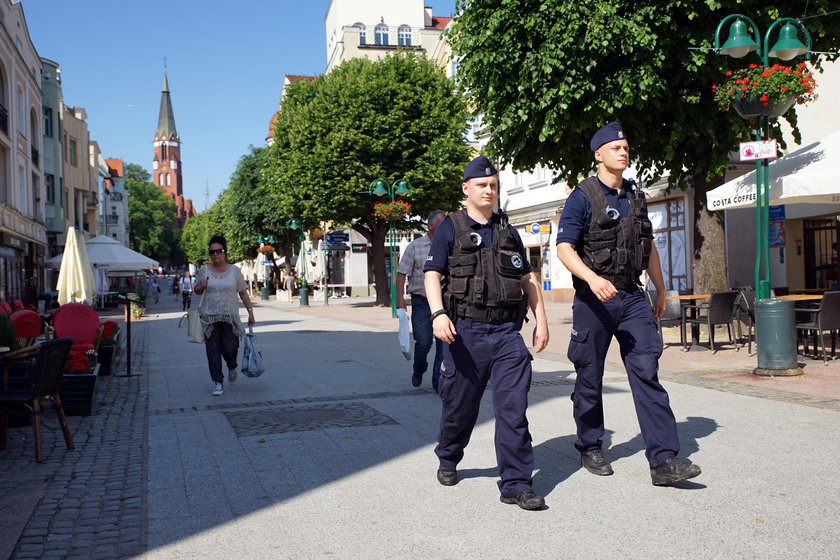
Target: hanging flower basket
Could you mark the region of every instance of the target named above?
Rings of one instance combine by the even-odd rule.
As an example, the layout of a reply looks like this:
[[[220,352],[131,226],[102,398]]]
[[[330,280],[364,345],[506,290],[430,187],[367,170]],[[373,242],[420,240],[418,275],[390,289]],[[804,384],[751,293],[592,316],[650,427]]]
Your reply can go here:
[[[814,100],[818,97],[814,94],[815,82],[812,74],[805,64],[803,63],[793,67],[776,64],[766,68],[761,65],[752,64],[747,68],[726,72],[727,80],[722,84],[712,86],[714,97],[721,110],[728,110],[731,105],[739,115],[746,119],[753,119],[759,116],[777,117],[782,115],[795,104],[803,104]]]
[[[390,202],[376,203],[374,206],[374,210],[373,214],[375,217],[387,220],[402,220],[408,215],[411,209],[411,204],[401,200]]]
[[[272,245],[268,244],[260,247],[256,250],[260,253],[266,254],[269,253],[274,253],[275,251],[274,247]]]

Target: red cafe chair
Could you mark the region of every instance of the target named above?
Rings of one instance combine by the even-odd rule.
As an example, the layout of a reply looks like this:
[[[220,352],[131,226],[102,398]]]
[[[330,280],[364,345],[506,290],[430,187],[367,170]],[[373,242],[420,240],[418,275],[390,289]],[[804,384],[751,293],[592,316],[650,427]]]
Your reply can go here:
[[[87,305],[79,303],[68,303],[59,307],[53,315],[52,322],[55,338],[69,337],[74,338],[70,353],[71,357],[92,350],[96,351],[97,340],[101,329],[100,318],[94,309]]]

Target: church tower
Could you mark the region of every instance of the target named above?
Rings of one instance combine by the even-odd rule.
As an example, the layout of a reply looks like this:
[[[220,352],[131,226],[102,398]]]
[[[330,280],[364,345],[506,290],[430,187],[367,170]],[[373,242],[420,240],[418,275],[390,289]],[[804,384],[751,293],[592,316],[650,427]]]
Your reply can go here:
[[[191,200],[184,199],[180,150],[181,140],[176,128],[167,75],[164,70],[158,125],[153,139],[154,155],[152,166],[152,182],[164,191],[177,206],[177,227],[182,227],[187,218],[192,217],[195,213],[192,206]]]

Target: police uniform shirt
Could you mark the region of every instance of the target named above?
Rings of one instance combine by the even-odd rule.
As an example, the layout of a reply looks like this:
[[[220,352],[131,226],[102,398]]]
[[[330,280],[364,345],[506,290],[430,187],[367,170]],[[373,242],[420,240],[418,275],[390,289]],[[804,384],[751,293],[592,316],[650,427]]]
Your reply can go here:
[[[448,259],[453,250],[455,241],[455,228],[450,218],[446,218],[440,225],[432,242],[429,254],[423,269],[424,272],[433,271],[446,275],[448,270]],[[488,248],[492,246],[493,240],[493,227],[498,224],[500,218],[497,213],[493,213],[490,220],[482,225],[467,215],[467,220],[470,226],[481,238],[481,247]],[[515,228],[511,227],[512,234],[511,238],[517,250],[522,257],[523,266],[522,276],[532,272],[532,268],[526,254],[524,246],[518,233]]]
[[[585,231],[589,229],[592,217],[592,206],[582,189],[576,187],[570,194],[563,208],[559,224],[556,244],[569,243],[578,248],[582,244]],[[607,200],[608,206],[617,209],[621,218],[627,217],[630,210],[630,205],[628,197],[628,192],[634,185],[625,179],[621,191],[609,187],[598,179]]]

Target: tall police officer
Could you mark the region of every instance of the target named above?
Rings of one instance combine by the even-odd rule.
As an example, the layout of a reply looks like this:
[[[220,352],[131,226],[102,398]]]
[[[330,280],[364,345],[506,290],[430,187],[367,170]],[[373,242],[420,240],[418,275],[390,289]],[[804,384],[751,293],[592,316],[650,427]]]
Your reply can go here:
[[[446,487],[458,483],[457,465],[463,457],[478,415],[480,402],[488,381],[492,380],[493,402],[496,420],[495,443],[500,480],[501,501],[530,510],[543,508],[544,498],[532,491],[533,451],[526,415],[527,397],[531,380],[531,356],[519,331],[529,305],[536,320],[532,343],[538,353],[547,346],[549,335],[540,286],[532,274],[521,239],[504,214],[492,212],[498,197],[498,173],[486,157],[478,156],[465,167],[462,186],[466,199],[466,209],[452,213],[439,227],[424,268],[426,293],[432,313],[434,335],[446,343],[438,388],[442,401],[442,413],[436,453],[439,459],[438,481]],[[445,291],[440,281],[446,275]]]
[[[604,418],[602,397],[604,362],[612,337],[618,340],[629,380],[654,485],[665,485],[698,476],[701,469],[678,458],[679,444],[676,423],[667,394],[658,379],[658,362],[662,346],[650,307],[639,283],[640,273],[646,270],[656,289],[655,316],[661,316],[665,309],[664,282],[643,192],[622,176],[629,163],[629,145],[619,123],[611,122],[596,132],[589,143],[599,168],[597,176],[585,179],[569,195],[561,217],[556,241],[559,258],[572,274],[576,293],[573,305],[573,326],[568,356],[575,366],[577,377],[572,397],[577,431],[576,447],[581,453],[582,466],[595,475],[612,475],[613,469],[601,451],[604,429]]]

